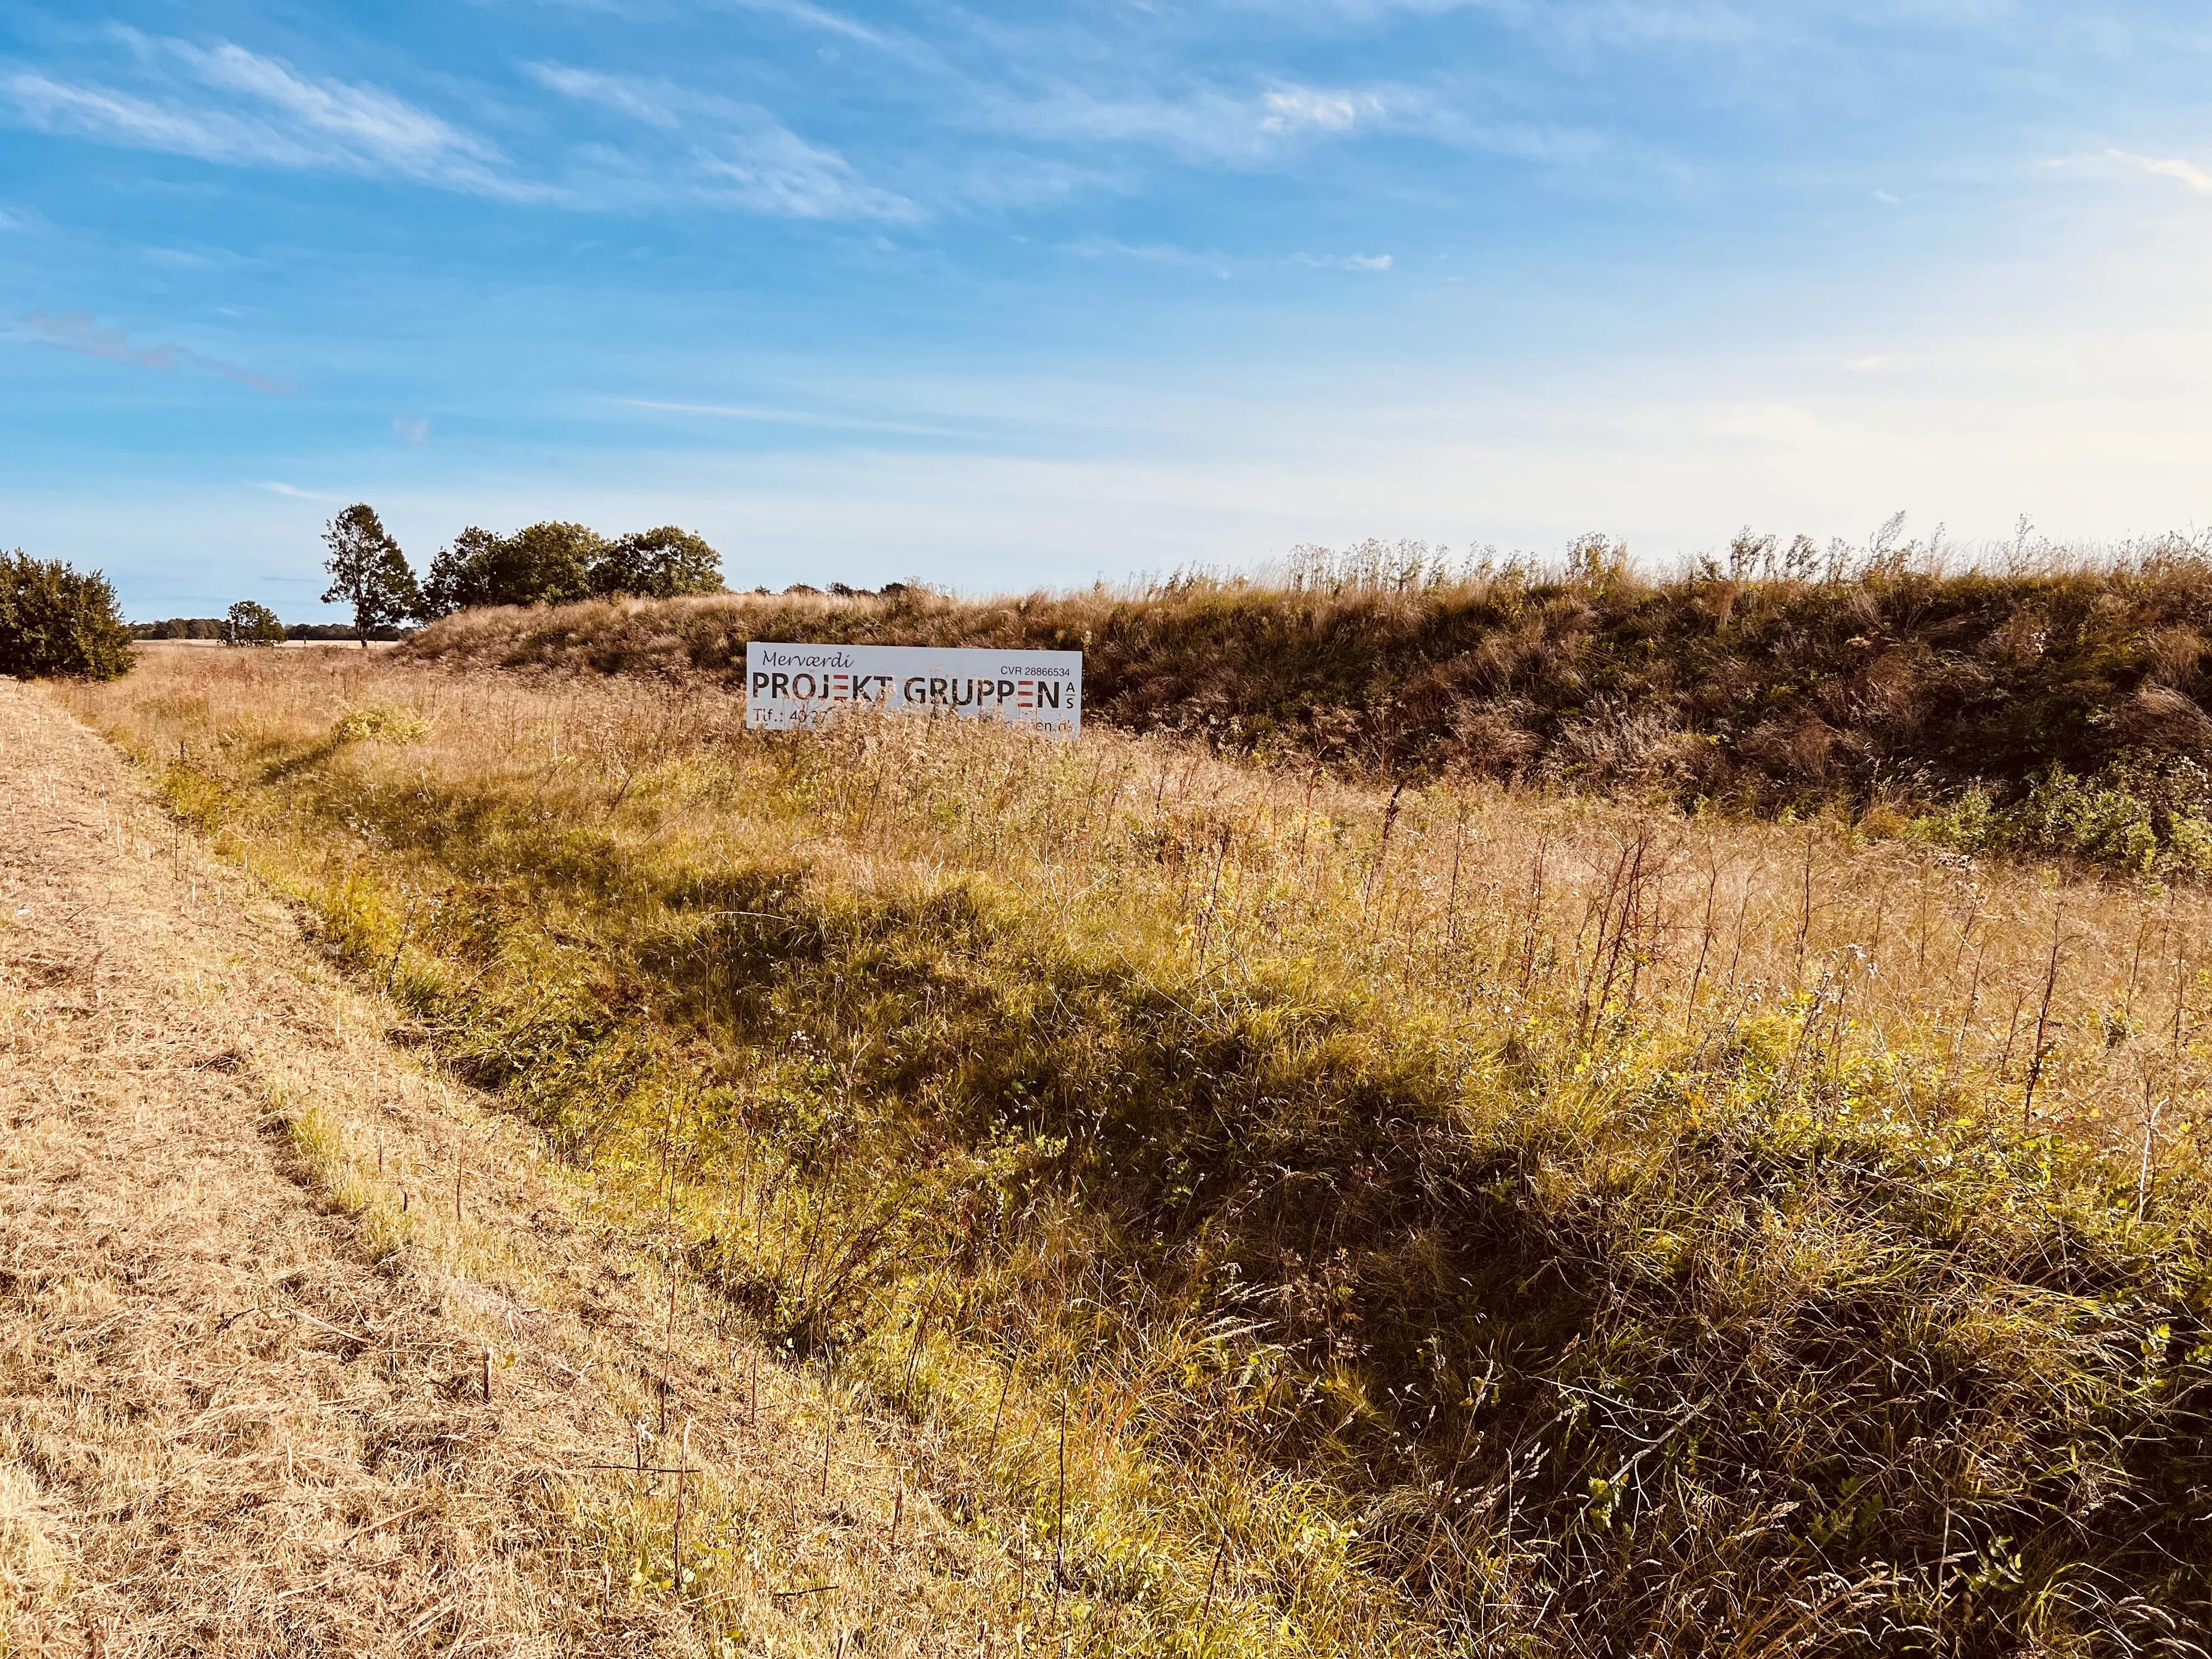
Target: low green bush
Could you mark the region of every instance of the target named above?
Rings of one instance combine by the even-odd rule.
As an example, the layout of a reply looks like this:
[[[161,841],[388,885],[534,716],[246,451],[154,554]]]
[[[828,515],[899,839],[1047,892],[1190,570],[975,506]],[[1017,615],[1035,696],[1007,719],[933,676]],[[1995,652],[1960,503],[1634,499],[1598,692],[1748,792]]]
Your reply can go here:
[[[39,560],[19,550],[0,556],[0,672],[18,678],[59,677],[99,680],[116,679],[132,667],[131,631],[118,615],[114,589],[100,572],[78,573],[64,562]]]
[[[2025,787],[2002,800],[1978,782],[1955,796],[1942,810],[1918,819],[1917,828],[1929,841],[1967,854],[1995,853],[2077,859],[2156,878],[2212,875],[2212,774],[2192,758],[2129,754],[2084,776],[2056,764],[2032,777]]]

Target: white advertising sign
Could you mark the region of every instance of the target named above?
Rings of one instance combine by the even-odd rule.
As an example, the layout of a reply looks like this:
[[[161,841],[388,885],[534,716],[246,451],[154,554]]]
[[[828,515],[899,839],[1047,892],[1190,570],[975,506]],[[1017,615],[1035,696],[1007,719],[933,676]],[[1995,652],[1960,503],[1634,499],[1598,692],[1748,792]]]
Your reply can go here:
[[[746,725],[756,730],[799,730],[820,728],[849,707],[862,706],[908,714],[936,714],[999,721],[1056,735],[1075,735],[1080,729],[1082,653],[1073,652],[877,646],[839,646],[751,641],[746,648]]]

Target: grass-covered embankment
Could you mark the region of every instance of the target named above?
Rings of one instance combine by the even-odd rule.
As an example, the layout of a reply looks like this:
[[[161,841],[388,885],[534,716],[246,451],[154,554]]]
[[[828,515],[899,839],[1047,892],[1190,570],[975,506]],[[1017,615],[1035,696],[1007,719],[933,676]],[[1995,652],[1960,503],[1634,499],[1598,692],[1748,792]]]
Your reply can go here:
[[[1758,814],[1832,809],[1894,830],[1910,824],[1958,849],[2057,854],[2145,872],[2212,873],[2212,722],[2202,710],[2212,633],[2212,568],[2192,545],[2153,546],[2134,560],[2022,574],[1936,574],[1879,559],[1826,580],[1809,574],[1728,576],[1715,567],[1672,580],[1643,578],[1595,539],[1579,547],[1571,576],[1516,568],[1465,575],[1376,557],[1281,583],[1187,580],[1148,589],[962,602],[911,589],[887,598],[746,597],[467,612],[439,623],[406,647],[418,659],[455,665],[738,678],[748,639],[1082,648],[1090,715],[1132,732],[1190,732],[1233,750],[1311,753],[1370,777],[1538,777],[1587,789],[1718,802]]]
[[[2193,1139],[2212,915],[2199,898],[1964,871],[1914,851],[1468,789],[1376,794],[1100,732],[1075,746],[913,724],[763,740],[717,692],[593,682],[537,687],[337,659],[158,662],[124,686],[70,694],[164,771],[170,795],[224,844],[295,886],[334,945],[413,1009],[420,1034],[645,1212],[673,1212],[695,1270],[791,1352],[960,1424],[1060,1566],[1025,1609],[1030,1639],[1093,1651],[2126,1652],[2203,1639],[2212,1621],[2205,1213]]]

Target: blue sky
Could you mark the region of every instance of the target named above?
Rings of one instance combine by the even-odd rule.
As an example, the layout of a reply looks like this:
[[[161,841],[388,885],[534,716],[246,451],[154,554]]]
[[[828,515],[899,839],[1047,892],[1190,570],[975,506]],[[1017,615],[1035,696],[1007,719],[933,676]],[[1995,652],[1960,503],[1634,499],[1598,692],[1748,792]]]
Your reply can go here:
[[[1961,543],[2008,535],[2022,513],[2054,536],[2110,538],[2199,524],[2212,478],[2212,11],[2184,4],[1778,0],[1077,0],[1058,6],[863,0],[446,0],[354,5],[13,3],[0,21],[0,543],[106,568],[133,615],[207,614],[247,595],[315,617],[319,525],[350,500],[376,503],[420,566],[460,526],[576,517],[610,532],[676,520],[715,542],[733,585],[920,577],[974,590],[1076,584],[1194,563],[1240,566],[1370,535],[1554,551],[1575,533],[1607,530],[1654,564],[1723,544],[1739,526],[1862,539],[1895,510]]]

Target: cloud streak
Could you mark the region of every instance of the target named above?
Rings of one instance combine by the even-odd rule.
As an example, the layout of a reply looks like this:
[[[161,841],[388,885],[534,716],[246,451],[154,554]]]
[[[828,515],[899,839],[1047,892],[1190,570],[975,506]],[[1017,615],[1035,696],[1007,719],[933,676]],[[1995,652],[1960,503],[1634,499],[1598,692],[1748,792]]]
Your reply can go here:
[[[2112,148],[2104,153],[2106,159],[2133,167],[2150,174],[2172,179],[2197,194],[2212,194],[2212,173],[2185,160],[2176,158],[2156,158],[2134,155]]]
[[[1604,137],[1584,129],[1484,121],[1471,115],[1462,101],[1437,90],[1398,83],[1333,87],[1282,80],[1245,95],[1205,86],[1176,99],[1148,94],[1102,95],[1085,87],[1060,82],[1028,98],[981,87],[964,103],[966,120],[994,130],[1043,143],[1164,149],[1193,164],[1255,168],[1273,165],[1313,144],[1386,136],[1423,139],[1451,149],[1507,155],[1546,165],[1587,162],[1607,147]]]
[[[1123,258],[1164,267],[1197,270],[1224,282],[1230,281],[1232,272],[1218,255],[1204,254],[1169,244],[1132,245],[1112,238],[1095,236],[1063,245],[1062,251],[1085,259]]]
[[[580,209],[635,209],[683,201],[785,218],[915,222],[924,216],[910,198],[870,183],[836,150],[805,140],[759,106],[652,79],[611,75],[550,63],[526,64],[524,71],[549,92],[626,118],[658,146],[581,145],[538,178],[528,177],[496,144],[380,87],[303,74],[285,62],[227,42],[207,47],[118,31],[155,84],[135,88],[26,69],[0,75],[0,119],[44,132],[232,166],[343,172],[399,179],[483,197]],[[828,27],[812,6],[767,5]]]
[[[1304,252],[1291,255],[1287,264],[1320,269],[1330,269],[1369,273],[1382,273],[1392,270],[1395,262],[1392,255],[1387,253],[1373,256],[1357,253],[1340,256],[1317,256]]]
[[[915,222],[923,216],[918,205],[904,196],[868,183],[841,154],[804,139],[757,106],[696,92],[667,81],[611,75],[552,63],[532,63],[525,69],[539,84],[563,97],[615,112],[663,135],[678,148],[677,166],[634,169],[627,183],[611,176],[605,183],[641,199],[672,194],[774,216],[807,220],[862,219],[898,223]]]
[[[298,390],[289,380],[271,380],[234,364],[170,343],[146,346],[131,345],[124,329],[99,330],[88,312],[72,312],[52,315],[35,311],[21,319],[41,342],[88,356],[122,362],[172,375],[184,366],[219,375],[267,396],[289,396]]]
[[[972,437],[972,431],[941,426],[754,405],[677,402],[631,398],[612,398],[618,406],[657,412],[698,416],[754,423],[838,430],[851,430],[902,435],[951,438]]]
[[[547,190],[517,179],[495,146],[377,87],[301,75],[283,62],[228,43],[205,49],[179,40],[155,40],[125,33],[163,83],[147,95],[88,80],[65,80],[31,70],[0,76],[0,111],[36,131],[224,164],[393,176],[472,193],[523,199],[544,197]]]
[[[885,36],[860,22],[803,0],[734,0],[744,9],[780,16],[862,43],[880,47],[887,44]]]

